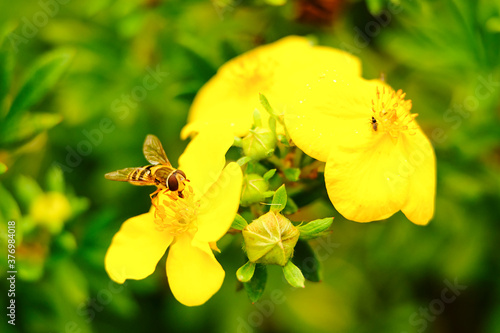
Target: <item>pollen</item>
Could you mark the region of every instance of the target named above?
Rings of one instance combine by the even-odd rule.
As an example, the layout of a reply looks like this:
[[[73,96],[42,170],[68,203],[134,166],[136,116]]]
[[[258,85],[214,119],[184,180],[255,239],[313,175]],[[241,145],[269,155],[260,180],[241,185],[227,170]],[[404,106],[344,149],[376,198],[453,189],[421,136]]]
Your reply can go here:
[[[396,139],[403,133],[414,135],[418,127],[414,121],[418,114],[413,114],[410,112],[412,105],[411,100],[405,100],[406,95],[401,89],[396,92],[389,88],[383,87],[381,91],[377,86],[375,99],[372,99],[372,107],[373,115],[370,122],[373,126],[376,122],[376,126],[371,127],[378,132],[384,132],[389,134],[392,138]]]
[[[166,197],[158,206],[155,212],[155,219],[154,221],[158,230],[161,231],[166,230],[170,233],[175,236],[179,235],[187,231],[197,231],[197,217],[200,205],[199,200],[194,200],[194,192],[191,186],[187,185],[183,192],[183,196],[182,198],[178,196],[177,192],[167,192]]]

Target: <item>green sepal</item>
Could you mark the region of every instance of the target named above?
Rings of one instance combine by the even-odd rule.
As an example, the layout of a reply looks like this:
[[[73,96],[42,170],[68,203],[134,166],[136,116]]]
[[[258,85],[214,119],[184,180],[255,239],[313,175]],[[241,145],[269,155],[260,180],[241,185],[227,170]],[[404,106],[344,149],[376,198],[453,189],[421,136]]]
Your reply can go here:
[[[274,195],[273,198],[270,210],[277,213],[282,211],[286,206],[287,200],[287,195],[285,185],[282,185],[281,187],[276,190]]]
[[[284,267],[283,266],[283,271],[285,278],[290,285],[296,288],[300,288],[298,287],[304,288],[305,286],[304,284],[305,280],[304,276],[299,268],[298,268],[290,259]]]
[[[266,181],[273,177],[275,174],[277,170],[276,169],[272,169],[268,171],[263,175],[263,177]]]
[[[236,214],[235,218],[232,223],[231,227],[232,229],[243,230],[248,224],[248,223],[241,215],[237,214]]]
[[[259,110],[254,108],[253,115],[254,125],[253,123],[254,128],[261,127],[262,127],[262,118]]]
[[[248,156],[243,156],[245,157],[242,157],[235,162],[241,167],[242,166],[243,166],[253,160],[252,159],[252,158]]]
[[[271,106],[267,98],[261,93],[259,95],[260,102],[261,104],[264,108],[270,115],[271,117],[276,118],[278,117],[278,113],[277,115],[274,110]]]
[[[239,268],[236,273],[237,279],[241,282],[247,282],[251,280],[254,275],[256,264],[252,262],[248,261],[248,262]]]
[[[300,240],[308,240],[323,236],[329,232],[327,231],[333,222],[333,218],[331,217],[322,219],[314,220],[306,224],[297,227],[300,232]]]
[[[322,278],[321,275],[321,268],[319,260],[317,258],[315,253],[307,241],[299,240],[296,245],[294,251],[294,255],[292,259],[293,263],[299,268],[306,279],[313,282],[320,282]]]
[[[251,302],[254,303],[258,301],[262,296],[264,292],[267,280],[267,266],[260,264],[256,264],[253,276],[249,282],[243,283],[245,289]]]

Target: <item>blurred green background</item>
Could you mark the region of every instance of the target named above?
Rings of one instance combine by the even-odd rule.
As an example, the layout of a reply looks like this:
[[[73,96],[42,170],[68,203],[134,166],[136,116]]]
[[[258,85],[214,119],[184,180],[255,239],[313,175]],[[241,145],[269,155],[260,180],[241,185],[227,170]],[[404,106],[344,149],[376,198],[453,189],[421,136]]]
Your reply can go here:
[[[7,324],[5,313],[0,323],[1,332],[500,332],[500,238],[498,228],[500,217],[500,0],[356,1],[328,0],[235,0],[33,1],[1,2],[0,15],[3,40],[0,50],[0,172],[1,251],[7,248],[7,221],[16,220],[16,327]],[[169,292],[162,259],[153,277],[119,286],[111,283],[103,267],[105,252],[122,221],[149,210],[151,189],[106,181],[103,173],[126,167],[145,165],[141,143],[149,132],[160,137],[173,165],[187,144],[178,138],[194,95],[225,61],[254,47],[293,34],[310,36],[321,44],[341,48],[362,58],[364,78],[377,78],[383,73],[394,89],[402,88],[413,102],[413,111],[436,149],[438,179],[435,217],[427,227],[416,227],[400,213],[383,222],[361,224],[344,220],[327,201],[319,201],[304,209],[297,218],[335,217],[332,235],[313,242],[323,269],[323,281],[295,291],[284,282],[279,267],[270,270],[268,287],[261,302],[252,305],[243,291],[239,290],[234,273],[244,261],[239,236],[227,235],[219,244],[224,251],[217,257],[227,272],[223,288],[203,306],[192,308],[181,306]],[[7,304],[7,254],[0,261],[0,284],[3,312]],[[452,293],[449,286],[459,284]]]

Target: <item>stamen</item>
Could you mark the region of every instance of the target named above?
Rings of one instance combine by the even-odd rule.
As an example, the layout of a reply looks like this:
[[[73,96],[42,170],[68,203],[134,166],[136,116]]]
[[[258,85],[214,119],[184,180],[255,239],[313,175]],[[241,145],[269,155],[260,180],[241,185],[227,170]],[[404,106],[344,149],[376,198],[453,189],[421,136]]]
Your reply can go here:
[[[417,126],[413,121],[417,115],[410,112],[412,105],[411,100],[404,100],[406,95],[400,88],[397,92],[387,89],[387,95],[385,87],[383,86],[381,95],[379,87],[376,87],[375,97],[372,101],[372,110],[376,116],[370,120],[371,126],[375,132],[384,132],[389,134],[393,139],[397,139],[402,132],[406,132],[411,135],[416,133]],[[376,125],[374,126],[373,119],[375,119]]]
[[[200,201],[194,199],[194,192],[191,186],[187,185],[183,192],[183,198],[178,197],[177,192],[169,192],[166,194],[168,198],[163,200],[155,211],[155,219],[154,221],[159,231],[167,230],[170,233],[174,235],[178,235],[187,231],[198,228],[196,223]]]

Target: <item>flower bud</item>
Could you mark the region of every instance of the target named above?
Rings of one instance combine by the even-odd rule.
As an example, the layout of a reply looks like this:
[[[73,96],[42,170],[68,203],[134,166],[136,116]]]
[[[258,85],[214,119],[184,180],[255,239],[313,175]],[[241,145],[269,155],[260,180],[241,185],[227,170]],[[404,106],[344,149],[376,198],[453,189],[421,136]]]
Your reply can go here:
[[[265,199],[266,195],[266,191],[268,190],[269,184],[264,178],[257,174],[249,174],[244,177],[243,186],[241,196],[241,206],[248,206],[253,203],[259,202]]]
[[[298,230],[289,220],[279,213],[271,211],[255,220],[243,229],[242,233],[244,238],[247,255],[251,262],[266,264],[273,264],[285,266],[293,254],[294,248],[299,238],[300,234]]]
[[[275,134],[269,129],[265,128],[257,127],[257,128],[250,130],[250,132],[242,141],[242,147],[245,155],[250,157],[254,160],[260,160],[265,158],[271,155],[274,151],[276,144]]]

